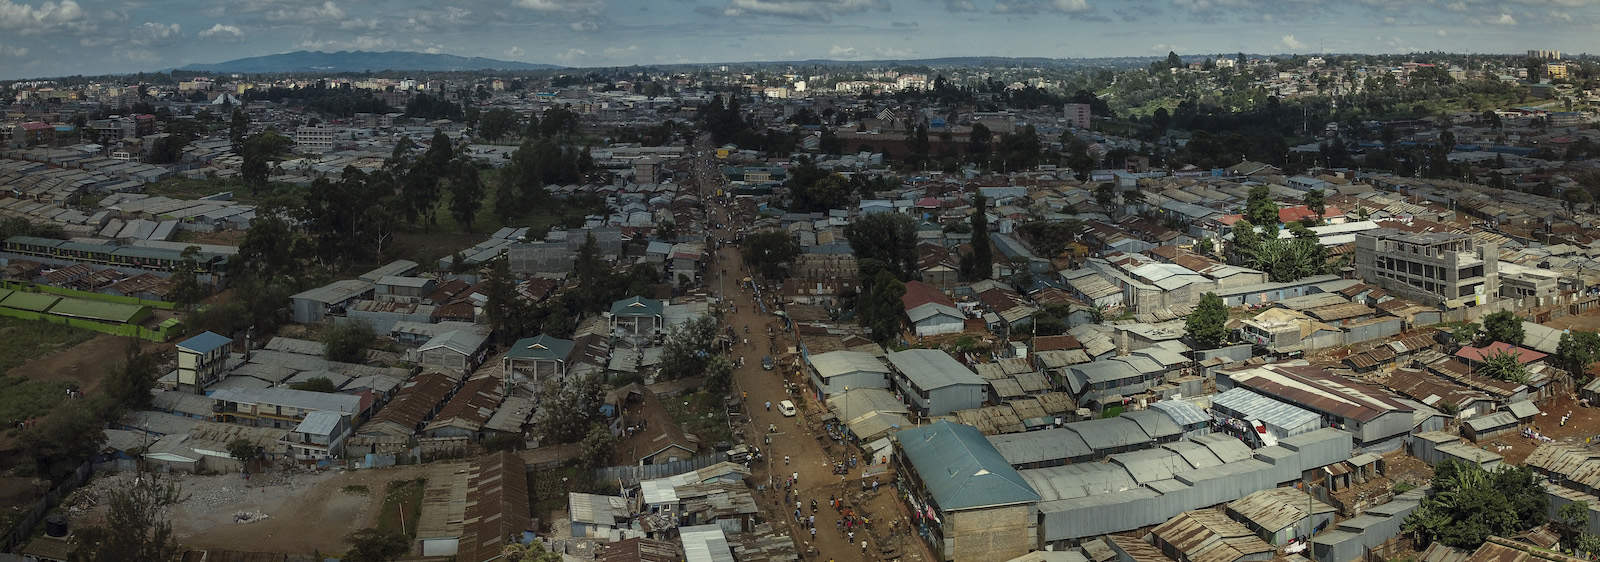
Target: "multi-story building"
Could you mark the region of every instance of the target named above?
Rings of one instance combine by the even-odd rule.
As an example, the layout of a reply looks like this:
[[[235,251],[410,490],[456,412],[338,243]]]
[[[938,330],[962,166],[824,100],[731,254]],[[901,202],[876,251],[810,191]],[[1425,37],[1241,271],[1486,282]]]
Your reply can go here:
[[[343,455],[343,442],[350,434],[353,427],[350,416],[340,412],[319,410],[307,414],[295,428],[283,437],[282,441],[287,443],[296,460],[304,462],[318,461]]]
[[[1530,58],[1534,58],[1544,60],[1560,60],[1562,57],[1561,51],[1557,50],[1529,50],[1526,55]]]
[[[218,381],[226,374],[231,339],[212,332],[207,331],[181,342],[177,344],[178,374],[178,385],[181,390],[199,393],[209,385]]]
[[[297,128],[295,136],[296,150],[304,152],[326,152],[332,150],[336,128],[320,125],[314,126],[302,126]]]
[[[1443,304],[1453,307],[1484,304],[1499,295],[1498,246],[1493,243],[1478,243],[1469,235],[1457,233],[1408,233],[1394,229],[1384,228],[1356,233],[1356,272],[1361,279],[1396,294],[1431,304]]]
[[[1092,117],[1092,112],[1090,104],[1074,103],[1069,103],[1063,105],[1064,111],[1064,116],[1068,125],[1075,128],[1082,129],[1086,129],[1090,128]]]
[[[260,389],[219,389],[210,394],[213,404],[214,421],[234,423],[251,426],[290,429],[297,427],[310,414],[319,410],[354,416],[362,413],[362,397],[353,394],[328,393],[275,387]]]

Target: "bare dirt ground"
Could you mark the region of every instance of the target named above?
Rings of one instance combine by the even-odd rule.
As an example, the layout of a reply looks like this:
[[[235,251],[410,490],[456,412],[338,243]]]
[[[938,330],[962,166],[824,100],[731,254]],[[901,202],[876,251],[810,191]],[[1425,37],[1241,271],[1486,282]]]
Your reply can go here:
[[[1560,330],[1569,329],[1594,331],[1600,329],[1600,313],[1590,313],[1581,315],[1571,315],[1553,319],[1542,324]]]
[[[411,479],[423,474],[420,466],[403,466],[390,468],[344,472],[332,471],[260,474],[247,481],[238,474],[214,476],[177,475],[184,500],[169,512],[179,542],[190,547],[311,554],[339,554],[348,547],[343,537],[358,529],[374,526],[388,481]],[[91,505],[87,498],[104,498],[106,491],[130,483],[132,475],[114,475],[96,479],[67,501],[77,524],[93,524],[103,517],[104,504]],[[249,523],[235,523],[238,513],[264,513],[268,518]],[[344,492],[346,486],[366,486],[367,494]]]
[[[85,394],[92,394],[97,388],[109,368],[122,362],[126,356],[130,338],[102,333],[89,340],[67,349],[31,360],[11,370],[8,374],[38,380],[65,380],[74,382]],[[147,351],[160,348],[170,348],[170,345],[151,342],[141,342],[141,349]]]

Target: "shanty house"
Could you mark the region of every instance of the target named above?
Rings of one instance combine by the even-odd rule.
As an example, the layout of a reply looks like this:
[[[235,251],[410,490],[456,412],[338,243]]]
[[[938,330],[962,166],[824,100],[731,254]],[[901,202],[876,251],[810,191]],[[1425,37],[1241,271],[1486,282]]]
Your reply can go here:
[[[889,387],[891,371],[876,355],[858,351],[838,350],[809,356],[810,378],[814,390],[821,396],[826,397],[841,393],[849,389],[872,388],[884,389]]]
[[[926,417],[946,415],[957,410],[976,408],[982,405],[989,387],[983,379],[942,351],[925,349],[909,349],[890,353],[886,356],[894,373],[894,384],[910,403],[912,410]]]

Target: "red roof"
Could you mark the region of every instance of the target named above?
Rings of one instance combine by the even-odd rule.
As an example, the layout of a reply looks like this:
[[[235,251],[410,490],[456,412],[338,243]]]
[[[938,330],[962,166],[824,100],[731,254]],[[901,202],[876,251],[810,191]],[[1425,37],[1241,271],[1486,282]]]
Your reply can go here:
[[[941,201],[933,197],[925,197],[916,202],[916,207],[933,208],[937,208],[941,206]]]
[[[1304,205],[1279,208],[1279,222],[1286,224],[1296,222],[1308,217],[1314,218],[1317,214]],[[1336,206],[1326,206],[1323,215],[1324,218],[1328,217],[1341,216],[1343,213]]]
[[[954,302],[935,287],[920,281],[909,281],[904,284],[906,290],[902,298],[904,309],[909,310],[928,303],[936,303],[954,307]]]
[[[1491,356],[1504,352],[1508,352],[1518,356],[1520,363],[1527,364],[1545,358],[1546,354],[1497,341],[1483,347],[1464,346],[1457,352],[1455,356],[1471,361],[1481,361],[1487,356]]]
[[[1231,226],[1243,219],[1243,214],[1233,214],[1231,215],[1224,215],[1216,219],[1219,223]]]
[[[48,123],[40,122],[28,122],[20,125],[24,130],[39,130],[48,129],[52,127]]]

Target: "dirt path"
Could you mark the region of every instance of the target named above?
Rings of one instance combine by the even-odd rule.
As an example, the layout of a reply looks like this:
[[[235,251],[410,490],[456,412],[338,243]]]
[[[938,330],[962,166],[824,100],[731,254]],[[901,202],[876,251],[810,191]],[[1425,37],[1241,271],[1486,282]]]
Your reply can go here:
[[[744,432],[748,440],[767,452],[767,462],[753,466],[752,478],[759,485],[773,484],[757,496],[762,510],[773,522],[787,526],[803,554],[809,545],[818,548],[817,560],[879,560],[879,537],[886,536],[892,522],[904,516],[903,508],[896,502],[887,476],[880,476],[882,487],[876,494],[861,494],[862,464],[846,476],[832,474],[833,462],[806,419],[816,420],[822,411],[820,404],[806,395],[805,386],[794,366],[782,363],[773,371],[762,370],[761,357],[771,355],[763,327],[778,318],[762,312],[747,286],[738,282],[748,275],[735,246],[728,245],[719,250],[708,285],[724,292],[723,296],[738,309],[725,317],[742,339],[734,346],[733,357],[745,356],[745,366],[735,370],[735,392],[743,394],[750,421]],[[853,509],[873,520],[871,531],[855,531],[853,539],[835,526],[841,516],[828,506],[830,497],[846,497]],[[899,539],[892,541],[904,560],[931,560],[920,541]],[[784,482],[798,474],[797,494],[805,523],[795,522],[795,495],[785,496]],[[803,409],[797,417],[784,417],[777,406],[781,400],[791,400]],[[820,505],[815,515],[815,539],[809,530],[812,513],[809,503],[814,500]],[[718,207],[712,220],[729,224],[725,208]],[[780,334],[779,349],[787,348],[790,334]],[[777,426],[768,445],[763,438],[769,426]],[[847,455],[855,449],[835,444],[833,449]],[[789,377],[798,391],[791,393],[785,386],[785,377]],[[745,325],[751,328],[748,342],[743,341]],[[860,548],[863,540],[869,541],[866,553]]]

